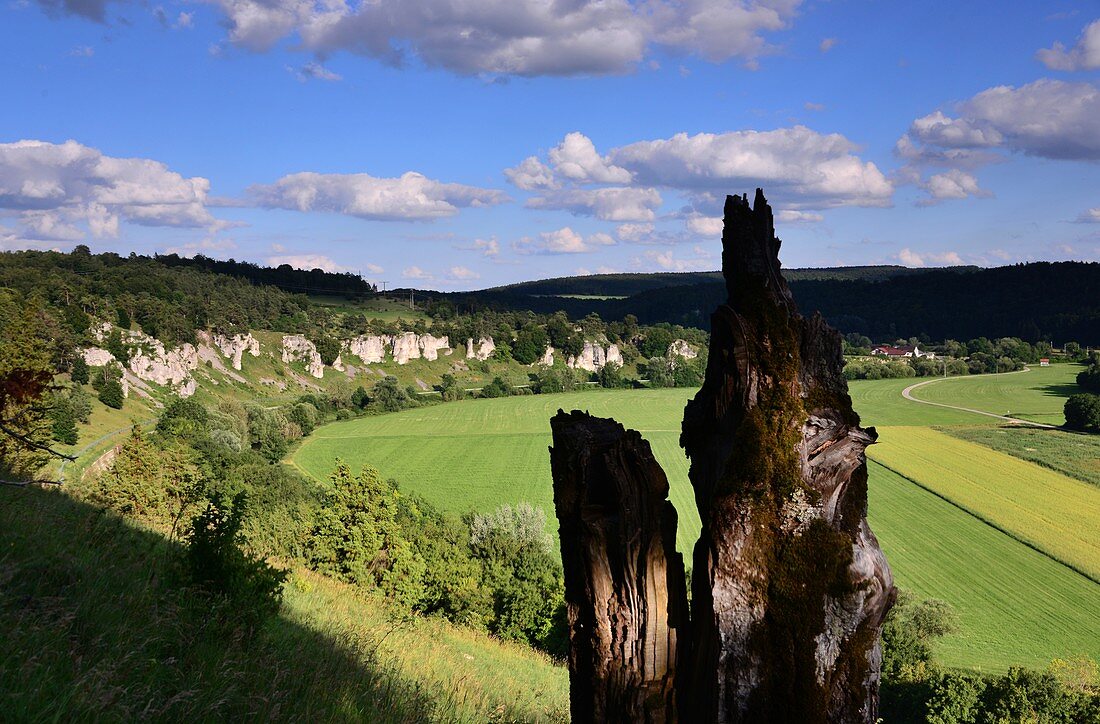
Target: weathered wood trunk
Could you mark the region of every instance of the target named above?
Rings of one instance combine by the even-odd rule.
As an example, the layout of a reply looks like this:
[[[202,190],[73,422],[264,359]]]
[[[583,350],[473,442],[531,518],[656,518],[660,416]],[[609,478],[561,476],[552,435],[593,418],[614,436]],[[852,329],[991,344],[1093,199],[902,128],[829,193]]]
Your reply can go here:
[[[667,498],[669,489],[665,474],[653,458],[649,445],[636,431],[626,431],[619,423],[578,412],[560,413],[551,420],[554,442],[551,452],[556,511],[559,521],[571,644],[569,660],[571,710],[573,722],[676,722],[677,682],[681,661],[685,658],[688,617],[684,564],[675,547],[677,515]]]
[[[571,622],[571,681],[574,716],[580,720],[617,721],[655,719],[644,703],[659,691],[666,721],[676,715],[683,722],[874,722],[877,716],[881,624],[895,594],[890,570],[866,519],[867,479],[865,448],[877,438],[874,429],[862,429],[847,392],[839,336],[819,318],[801,318],[780,270],[771,210],[759,189],[751,208],[746,197],[727,197],[722,265],[730,298],[712,316],[712,337],[704,385],[685,410],[681,441],[691,461],[690,478],[703,524],[694,554],[690,642],[683,632],[680,561],[674,553],[675,517],[665,499],[668,484],[639,435],[610,421],[560,413],[553,421],[555,445],[552,459]],[[641,642],[662,634],[677,647],[656,657],[671,663],[656,667]]]
[[[681,441],[691,461],[690,475],[702,521],[702,533],[694,553],[692,701],[698,704],[692,721],[749,722],[873,722],[877,715],[880,626],[894,595],[890,570],[866,521],[867,479],[865,448],[876,439],[875,431],[860,428],[843,378],[839,336],[818,317],[808,321],[799,315],[780,269],[771,210],[759,189],[751,209],[746,198],[731,196],[726,200],[722,263],[730,300],[712,316],[712,340],[704,386],[686,408]]]

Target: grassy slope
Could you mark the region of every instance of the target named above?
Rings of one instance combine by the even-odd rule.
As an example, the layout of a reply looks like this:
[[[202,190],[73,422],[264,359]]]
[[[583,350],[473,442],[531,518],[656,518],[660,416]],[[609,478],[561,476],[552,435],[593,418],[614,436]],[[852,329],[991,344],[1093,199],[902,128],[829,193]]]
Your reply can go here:
[[[1000,375],[984,375],[952,378],[921,387],[911,394],[918,399],[947,404],[964,406],[997,414],[1055,425],[1064,424],[1063,407],[1066,397],[1080,391],[1075,385],[1075,376],[1082,368],[1075,364],[1057,364],[1046,368],[1032,367],[1030,371]]]
[[[1100,436],[1008,424],[997,427],[954,427],[942,428],[946,433],[1043,466],[1091,484],[1100,487]]]
[[[547,421],[558,408],[581,408],[601,416],[612,416],[643,433],[669,476],[673,501],[681,515],[677,547],[688,552],[698,534],[699,522],[687,476],[687,462],[678,445],[679,421],[690,390],[598,391],[561,395],[467,401],[327,426],[315,432],[293,456],[293,462],[306,472],[323,479],[330,471],[337,455],[356,465],[369,464],[400,480],[405,489],[420,493],[447,510],[490,510],[503,502],[530,501],[553,513],[547,445],[551,444]],[[899,485],[897,477],[878,465],[871,468],[871,524],[882,537],[900,582],[920,595],[945,599],[963,613],[963,630],[943,643],[943,660],[950,665],[1001,670],[1012,664],[1043,666],[1053,657],[1080,652],[1097,654],[1097,641],[1089,633],[1100,628],[1100,587],[911,483]],[[911,403],[900,397],[903,379],[852,383],[852,393],[867,425],[911,420],[923,425],[982,421],[981,416]],[[888,442],[902,431],[888,428],[882,438]]]
[[[914,481],[1056,559],[1100,581],[1100,542],[1095,534],[1100,530],[1100,489],[1020,459],[926,428],[883,428],[879,443],[868,450],[871,459]]]
[[[201,600],[172,584],[167,555],[171,547],[161,535],[126,524],[52,491],[0,487],[0,698],[0,719],[19,721],[86,720],[258,720],[414,722],[435,720],[479,722],[497,720],[563,721],[567,719],[567,675],[533,652],[434,620],[402,618],[352,588],[300,570],[293,575],[282,614],[246,646],[237,641],[233,631],[217,623]]]

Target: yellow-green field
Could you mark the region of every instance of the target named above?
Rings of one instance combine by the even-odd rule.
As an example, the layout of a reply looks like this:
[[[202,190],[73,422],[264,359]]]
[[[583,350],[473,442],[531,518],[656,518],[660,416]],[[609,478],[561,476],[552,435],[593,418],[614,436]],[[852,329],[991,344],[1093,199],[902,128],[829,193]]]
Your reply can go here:
[[[871,448],[873,458],[899,468],[921,486],[875,463],[870,466],[870,518],[902,586],[921,596],[945,599],[962,617],[961,631],[942,642],[938,653],[947,665],[1001,671],[1012,665],[1044,666],[1053,658],[1081,653],[1100,657],[1100,586],[1055,559],[1065,560],[1084,570],[1096,570],[1095,541],[1100,530],[1091,487],[1040,466],[932,431],[931,426],[991,424],[989,417],[903,400],[900,392],[916,380],[855,381],[850,389],[864,424],[882,426],[882,445]],[[687,461],[677,443],[683,407],[695,390],[603,390],[558,395],[463,401],[321,427],[292,454],[290,462],[321,481],[327,478],[337,456],[356,466],[369,465],[400,481],[402,487],[450,511],[490,510],[501,504],[528,501],[543,507],[553,523],[548,420],[559,408],[587,410],[641,431],[669,476],[672,500],[680,514],[678,548],[688,553],[698,534],[699,521],[687,475]],[[1041,389],[1070,380],[1077,370],[1068,366],[986,378],[981,385],[955,388],[979,390],[977,403],[960,396],[941,396],[947,403],[976,408],[989,399],[1043,399]],[[1056,401],[1032,409],[1033,414],[1050,415]],[[990,392],[1000,382],[1013,390],[1000,396]],[[955,384],[950,380],[926,386],[922,391]],[[957,467],[965,474],[957,479],[944,474]],[[940,448],[953,451],[949,461],[938,456]]]

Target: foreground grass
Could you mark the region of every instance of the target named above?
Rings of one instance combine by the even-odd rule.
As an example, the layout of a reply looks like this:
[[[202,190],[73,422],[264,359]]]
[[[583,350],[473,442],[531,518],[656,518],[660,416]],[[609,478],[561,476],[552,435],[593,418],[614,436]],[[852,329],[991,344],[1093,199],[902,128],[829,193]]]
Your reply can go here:
[[[887,556],[898,585],[923,598],[937,598],[949,602],[959,616],[959,631],[936,642],[937,658],[947,666],[1003,673],[1011,664],[1044,670],[1052,659],[1084,654],[1096,659],[1100,654],[1100,587],[1040,553],[1021,544],[951,504],[932,495],[872,461],[870,465],[869,503],[871,524]]]
[[[175,721],[255,720],[416,722],[425,721],[561,721],[567,718],[566,673],[541,656],[438,621],[394,616],[387,607],[354,589],[299,570],[288,585],[283,613],[250,638],[200,595],[172,584],[173,546],[157,533],[137,528],[55,492],[0,487],[0,716],[9,721],[137,720],[152,719]]]
[[[1019,539],[1098,581],[1100,577],[1100,489],[1017,458],[926,428],[883,428],[880,443],[867,450],[869,457]]]
[[[1100,487],[1100,436],[1064,431],[1012,425],[1003,425],[998,427],[945,427],[942,431],[966,441],[973,442],[1056,471],[1085,482]]]

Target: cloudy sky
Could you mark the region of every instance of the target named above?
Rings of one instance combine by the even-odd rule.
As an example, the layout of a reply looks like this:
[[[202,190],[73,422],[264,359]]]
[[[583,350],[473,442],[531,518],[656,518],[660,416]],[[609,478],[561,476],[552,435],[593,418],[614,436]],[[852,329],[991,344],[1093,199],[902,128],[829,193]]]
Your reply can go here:
[[[1100,9],[1095,2],[897,2],[847,0],[0,0],[0,249],[45,248],[183,253],[358,272],[370,280],[446,289],[474,288],[569,273],[717,269],[722,199],[762,185],[777,210],[784,264],[790,267],[880,263],[997,265],[1035,259],[1100,259]]]

